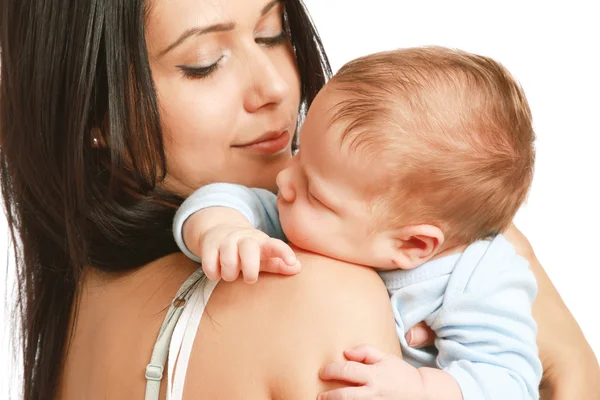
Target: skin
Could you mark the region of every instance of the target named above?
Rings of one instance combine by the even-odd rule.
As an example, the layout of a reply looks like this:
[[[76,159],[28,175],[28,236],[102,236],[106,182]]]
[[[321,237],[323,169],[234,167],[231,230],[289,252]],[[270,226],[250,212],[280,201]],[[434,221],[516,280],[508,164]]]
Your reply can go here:
[[[336,96],[327,87],[318,94],[310,108],[302,129],[300,150],[277,177],[277,183],[279,190],[277,205],[282,226],[290,242],[302,248],[309,249],[314,252],[335,258],[349,260],[365,265],[380,265],[370,258],[375,253],[371,233],[374,227],[371,221],[369,202],[371,197],[369,187],[364,183],[369,181],[369,168],[360,168],[358,163],[352,162],[356,157],[350,157],[340,150],[341,129],[336,125],[327,129],[333,108],[337,101]]]
[[[151,67],[158,94],[168,167],[168,174],[165,186],[185,196],[207,183],[218,181],[242,183],[249,186],[273,189],[276,175],[291,157],[291,142],[279,153],[268,156],[261,155],[249,149],[234,146],[254,141],[268,131],[288,129],[290,133],[295,132],[300,98],[300,82],[290,41],[273,42],[282,32],[281,16],[284,5],[265,0],[244,2],[239,0],[228,1],[188,0],[178,1],[154,0],[147,22],[147,41]],[[192,36],[164,53],[187,29],[230,23],[235,24],[235,29]],[[215,64],[219,66],[209,76],[194,78],[179,66],[206,67]],[[272,4],[265,15],[261,15],[268,4]]]
[[[378,160],[369,160],[343,140],[343,125],[331,121],[342,95],[328,84],[319,94],[311,106],[302,130],[300,150],[277,178],[279,192],[277,203],[282,227],[289,241],[304,249],[339,259],[373,267],[378,270],[411,269],[421,265],[430,259],[461,251],[465,246],[457,246],[443,250],[444,235],[438,227],[426,224],[396,227],[380,226],[375,221],[372,204],[378,192],[374,186],[382,184],[385,171]],[[367,399],[371,398],[462,399],[461,391],[455,380],[446,372],[431,368],[415,368],[396,356],[387,354],[371,346],[345,351],[346,361],[326,365],[320,375],[323,380],[344,382],[359,386],[338,389],[320,394],[318,400],[333,400],[347,398]],[[243,253],[239,255],[243,263]]]
[[[255,399],[299,399],[316,398],[319,392],[337,388],[339,384],[320,381],[318,373],[323,364],[343,360],[343,350],[367,341],[390,353],[399,355],[400,351],[388,297],[381,281],[373,270],[317,256],[298,250],[297,255],[304,265],[303,272],[293,277],[265,274],[253,286],[240,281],[220,283],[214,291],[200,325],[188,368],[184,398]],[[144,371],[161,324],[170,302],[183,282],[198,266],[181,254],[175,254],[154,262],[136,271],[117,276],[101,274],[90,268],[83,282],[79,314],[64,369],[58,398],[62,400],[134,399],[143,397],[145,386]],[[165,385],[163,381],[161,400],[165,398]]]
[[[319,254],[363,265],[368,265],[380,270],[399,269],[412,269],[435,257],[460,251],[459,247],[443,249],[444,235],[438,227],[430,225],[407,225],[400,228],[381,226],[376,222],[380,216],[372,205],[380,193],[379,188],[385,184],[383,163],[370,159],[352,148],[342,140],[344,124],[330,122],[343,95],[328,84],[317,96],[310,108],[302,129],[300,150],[292,159],[288,165],[277,177],[279,192],[277,202],[281,224],[289,241],[297,246]]]
[[[326,87],[316,98],[304,124],[300,151],[277,177],[279,189],[278,206],[282,225],[289,240],[299,246],[332,257],[374,266],[380,269],[413,268],[430,259],[462,250],[461,248],[443,248],[444,236],[438,228],[425,225],[406,227],[399,230],[385,231],[369,223],[372,219],[369,202],[373,188],[367,184],[377,180],[377,165],[365,165],[364,160],[352,160],[358,157],[340,149],[340,129],[327,123],[338,100],[334,91]],[[533,305],[533,314],[538,326],[538,343],[544,374],[540,388],[541,399],[565,400],[575,398],[592,398],[600,396],[600,368],[598,362],[578,325],[538,260],[528,239],[512,224],[504,233],[520,255],[527,259],[538,283],[538,294]],[[435,335],[424,323],[410,331],[407,336],[409,344],[419,347],[433,345]],[[359,356],[346,355],[346,360],[357,361],[376,353],[377,349],[363,350]],[[446,381],[446,385],[455,398],[460,398],[452,382]],[[322,377],[340,379],[346,371],[338,371]],[[420,237],[417,248],[410,247],[413,237]],[[336,391],[334,397],[322,397],[334,399],[341,391]],[[445,380],[444,376],[439,376],[440,381]],[[343,208],[338,202],[343,199]],[[352,383],[356,379],[345,379]]]
[[[300,150],[277,177],[278,191],[277,204],[281,223],[289,242],[308,251],[381,270],[416,268],[431,259],[463,250],[465,246],[455,246],[443,250],[444,236],[441,229],[430,224],[388,227],[373,221],[392,218],[394,215],[376,215],[372,205],[388,172],[384,168],[385,160],[365,156],[361,149],[349,146],[343,137],[345,125],[332,121],[339,103],[344,100],[344,94],[335,90],[335,83],[329,83],[318,95],[311,106],[302,129]],[[269,271],[292,275],[291,270],[283,267],[294,265],[293,252],[279,240],[271,238],[253,227],[242,214],[224,207],[211,207],[200,211],[186,222],[184,238],[189,249],[202,255],[204,273],[209,279],[235,281],[241,272],[246,283],[255,283],[259,271],[275,257],[278,261],[279,270]],[[463,399],[460,387],[448,373],[434,368],[415,368],[396,356],[387,354],[371,346],[364,346],[344,352],[347,360],[324,366],[320,374],[322,380],[345,382],[354,386],[321,393],[318,399],[358,398]]]
[[[185,196],[201,185],[216,181],[223,181],[275,190],[275,178],[291,159],[290,145],[277,154],[259,154],[255,149],[238,146],[262,137],[265,133],[282,129],[295,130],[300,94],[298,74],[290,45],[266,46],[265,38],[277,36],[281,32],[279,4],[261,16],[269,0],[154,0],[145,26],[150,62],[158,93],[169,172],[164,186]],[[209,397],[218,391],[221,398],[261,399],[270,398],[314,398],[320,392],[337,386],[318,379],[318,370],[325,364],[343,359],[343,350],[364,343],[369,343],[389,353],[399,354],[398,343],[387,294],[378,276],[371,270],[297,251],[304,270],[294,277],[265,276],[252,286],[240,281],[219,284],[208,304],[208,313],[213,319],[203,318],[191,357],[188,376],[202,379],[188,379],[184,395],[188,398]],[[83,276],[77,314],[59,388],[59,399],[121,399],[142,398],[145,385],[143,373],[167,308],[179,287],[198,266],[180,254],[174,254],[124,274],[102,274],[90,267]],[[548,359],[572,361],[571,353],[560,347],[564,339],[555,335],[555,323],[545,318],[540,334],[544,343],[553,343],[553,351],[547,351]],[[188,29],[218,22],[236,22],[234,30],[190,37],[168,52],[163,52]],[[192,79],[183,72],[179,65],[206,66],[220,59],[219,68],[204,79]],[[544,302],[538,309],[554,311],[552,304],[561,299],[552,290],[540,295]],[[569,349],[579,349],[578,354],[588,354],[583,337],[575,335],[569,341]],[[253,339],[265,341],[265,327],[269,327],[269,345],[282,351],[265,351],[265,346],[255,346]],[[236,379],[239,371],[253,375],[254,380]],[[567,310],[566,324],[577,327]],[[574,370],[585,376],[589,373],[573,364]],[[546,282],[540,282],[540,292],[547,290]],[[211,351],[209,344],[219,345],[218,351]],[[245,341],[240,341],[240,332],[247,332]]]
[[[263,0],[235,0],[216,2],[209,0],[155,0],[147,22],[147,38],[151,65],[157,88],[165,137],[168,171],[165,187],[185,195],[201,185],[218,180],[275,189],[275,177],[291,157],[290,142],[276,154],[264,154],[254,148],[238,146],[254,141],[270,131],[287,129],[294,133],[300,95],[299,78],[289,42],[268,46],[281,32],[281,3],[265,8],[269,3]],[[188,376],[202,378],[186,385],[185,398],[197,398],[220,392],[219,398],[246,398],[251,399],[316,397],[319,392],[340,386],[319,380],[318,371],[323,364],[342,359],[343,348],[369,342],[396,354],[400,354],[387,292],[376,274],[370,270],[334,261],[325,261],[300,251],[297,258],[305,264],[303,273],[288,280],[278,276],[262,278],[257,285],[249,286],[239,282],[220,284],[213,294],[206,313],[213,319],[203,319],[188,370]],[[59,387],[59,399],[121,399],[142,398],[145,387],[144,371],[165,313],[178,288],[198,266],[180,254],[173,254],[125,274],[103,274],[89,267],[82,280],[77,313]],[[163,52],[185,31],[196,26],[234,21],[237,26],[232,30],[191,37],[168,52]],[[219,68],[204,79],[189,79],[178,65],[206,65],[220,59]],[[232,370],[254,374],[252,380],[238,379],[230,374]],[[274,353],[256,345],[261,339],[282,350]],[[245,341],[239,341],[238,332],[255,333]],[[270,335],[265,335],[265,327],[271,327]]]

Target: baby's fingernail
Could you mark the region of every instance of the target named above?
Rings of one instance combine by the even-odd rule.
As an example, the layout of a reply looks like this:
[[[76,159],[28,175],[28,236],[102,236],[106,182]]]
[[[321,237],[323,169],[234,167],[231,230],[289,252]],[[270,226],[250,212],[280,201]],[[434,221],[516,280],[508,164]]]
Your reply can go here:
[[[406,337],[407,342],[409,346],[415,346],[415,345],[419,346],[424,345],[428,338],[428,330],[420,325],[417,325],[409,331]]]
[[[285,261],[286,263],[287,264],[291,266],[295,265],[298,261],[296,258],[289,258]]]

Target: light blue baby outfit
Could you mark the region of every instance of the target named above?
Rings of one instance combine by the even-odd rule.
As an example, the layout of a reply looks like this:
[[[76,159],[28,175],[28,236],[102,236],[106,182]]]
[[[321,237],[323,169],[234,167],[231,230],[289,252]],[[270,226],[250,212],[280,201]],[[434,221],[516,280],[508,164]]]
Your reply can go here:
[[[459,254],[454,254],[430,261],[412,270],[394,270],[379,273],[388,290],[392,304],[404,360],[416,367],[429,367],[440,368],[453,376],[460,386],[464,400],[507,400],[538,399],[542,370],[536,343],[536,325],[532,315],[532,304],[536,294],[536,282],[525,259],[517,255],[513,247],[501,234],[492,240],[475,242]],[[238,185],[218,183],[203,187],[190,196],[181,206],[174,220],[174,235],[181,250],[192,259],[201,261],[185,247],[182,236],[183,223],[193,213],[205,208],[217,206],[228,207],[238,210],[257,228],[274,237],[285,239],[279,221],[274,194],[262,189],[251,189]],[[436,334],[435,348],[415,349],[408,346],[405,336],[409,329],[424,320]]]

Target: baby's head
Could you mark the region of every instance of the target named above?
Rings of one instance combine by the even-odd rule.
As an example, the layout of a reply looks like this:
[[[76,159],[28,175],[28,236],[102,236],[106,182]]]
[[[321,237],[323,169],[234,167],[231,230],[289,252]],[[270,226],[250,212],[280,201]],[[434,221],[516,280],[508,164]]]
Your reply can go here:
[[[522,89],[505,68],[489,58],[443,48],[417,48],[380,53],[360,58],[345,65],[317,96],[310,109],[301,133],[300,151],[278,178],[280,193],[278,203],[282,224],[288,238],[299,247],[336,258],[385,269],[416,267],[438,254],[496,234],[506,228],[525,199],[532,180],[534,157],[534,137],[530,110]]]

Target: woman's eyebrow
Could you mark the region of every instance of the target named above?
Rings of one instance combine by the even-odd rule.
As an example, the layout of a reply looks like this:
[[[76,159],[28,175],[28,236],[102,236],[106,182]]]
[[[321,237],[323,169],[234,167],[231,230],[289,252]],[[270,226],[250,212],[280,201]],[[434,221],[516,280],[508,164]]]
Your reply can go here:
[[[283,2],[285,0],[274,0],[264,6],[261,12],[261,16],[263,16],[269,12],[272,8],[278,4]]]
[[[215,32],[232,31],[235,27],[235,23],[231,22],[221,23],[203,27],[197,27],[191,28],[182,33],[179,38],[166,48],[159,53],[159,58],[163,56],[173,49],[177,47],[187,39],[192,36],[196,36],[208,33]],[[285,0],[273,0],[264,6],[261,12],[261,16],[264,16],[266,14],[274,7]]]
[[[170,45],[165,49],[158,54],[160,58],[173,49],[178,46],[187,39],[192,36],[196,36],[208,33],[215,32],[231,31],[235,28],[235,24],[231,22],[227,23],[221,23],[203,27],[197,27],[191,28],[182,33],[182,35]]]

